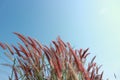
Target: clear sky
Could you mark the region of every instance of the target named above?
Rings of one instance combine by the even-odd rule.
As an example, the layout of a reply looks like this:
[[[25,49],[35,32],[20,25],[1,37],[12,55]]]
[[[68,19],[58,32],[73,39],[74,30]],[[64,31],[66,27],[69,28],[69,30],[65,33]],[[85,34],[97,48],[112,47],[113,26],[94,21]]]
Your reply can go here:
[[[117,80],[120,80],[120,28],[120,0],[0,0],[0,41],[9,43],[10,44],[17,44],[15,43],[19,41],[18,40],[16,36],[11,33],[14,32],[18,32],[23,34],[27,36],[30,36],[39,40],[42,44],[46,44],[46,45],[50,44],[51,40],[55,40],[56,39],[58,35],[66,42],[68,42],[67,41],[71,43],[73,47],[77,48],[81,48],[85,49],[89,47],[91,49],[89,50],[92,54],[90,56],[96,55],[97,56],[96,61],[98,64],[102,64],[103,65],[102,69],[103,69],[105,74],[104,77],[108,77],[111,79],[109,80],[114,80],[114,78],[113,74],[115,73],[117,76]],[[3,80],[8,80],[7,75],[9,75],[10,70],[2,66],[0,66],[0,79]],[[0,59],[4,58],[4,56],[0,56]],[[2,50],[0,49],[1,50],[0,54],[2,55]],[[0,60],[1,62],[5,62],[2,60]]]

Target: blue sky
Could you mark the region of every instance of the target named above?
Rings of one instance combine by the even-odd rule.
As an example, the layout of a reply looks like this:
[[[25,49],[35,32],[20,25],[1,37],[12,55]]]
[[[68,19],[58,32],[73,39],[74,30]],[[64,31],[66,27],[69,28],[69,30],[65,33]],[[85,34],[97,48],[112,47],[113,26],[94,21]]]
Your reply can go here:
[[[15,35],[11,33],[14,32],[18,32],[23,34],[27,36],[30,36],[37,39],[43,44],[49,45],[51,41],[56,39],[59,35],[64,41],[68,42],[67,41],[71,43],[73,47],[77,48],[81,48],[85,49],[89,47],[90,49],[89,51],[93,54],[89,55],[92,56],[96,55],[97,56],[96,60],[98,64],[102,64],[103,65],[102,69],[103,69],[105,73],[104,77],[109,77],[110,79],[111,80],[115,80],[113,75],[115,72],[118,77],[119,80],[120,78],[120,61],[119,57],[120,55],[120,48],[119,50],[120,44],[120,35],[119,37],[120,31],[120,19],[119,15],[120,11],[119,6],[120,1],[118,0],[73,0],[42,0],[0,0],[0,41],[9,43],[10,44],[15,44],[19,41]],[[9,70],[2,66],[0,66],[0,74],[1,79],[6,80],[7,80],[6,73],[9,75]],[[2,49],[1,52],[3,52]]]

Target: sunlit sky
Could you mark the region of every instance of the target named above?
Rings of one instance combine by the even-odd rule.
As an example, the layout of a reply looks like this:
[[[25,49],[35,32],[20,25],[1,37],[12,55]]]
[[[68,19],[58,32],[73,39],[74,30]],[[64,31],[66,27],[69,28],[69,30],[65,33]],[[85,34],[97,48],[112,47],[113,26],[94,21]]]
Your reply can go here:
[[[91,56],[97,55],[96,61],[98,64],[102,64],[102,70],[104,70],[104,76],[105,78],[109,78],[110,80],[114,80],[114,73],[116,74],[117,78],[117,80],[120,80],[120,35],[119,37],[120,31],[120,0],[0,0],[0,41],[9,43],[10,44],[15,44],[19,41],[15,35],[14,36],[13,32],[18,32],[23,34],[27,36],[30,36],[37,39],[43,44],[49,45],[52,40],[56,40],[57,36],[59,36],[66,42],[70,42],[72,46],[79,49],[80,48],[87,49],[85,48],[90,48],[89,52],[91,53],[90,57]],[[0,66],[0,79],[3,80],[8,80],[8,76],[10,72],[10,70],[2,66]],[[2,55],[3,52],[0,48],[0,55]],[[4,60],[0,60],[0,63],[5,62]],[[0,56],[0,59],[1,59],[5,58],[3,57],[5,56]]]

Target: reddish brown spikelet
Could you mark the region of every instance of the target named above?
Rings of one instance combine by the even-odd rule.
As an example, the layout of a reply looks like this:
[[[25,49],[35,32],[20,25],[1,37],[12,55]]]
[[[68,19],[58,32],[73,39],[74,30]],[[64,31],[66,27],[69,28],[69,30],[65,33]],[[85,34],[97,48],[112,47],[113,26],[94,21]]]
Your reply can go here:
[[[100,76],[100,80],[102,80],[103,74],[105,72],[102,72]]]
[[[13,67],[14,74],[15,76],[15,80],[18,80],[18,77],[17,72],[15,67]]]
[[[80,49],[79,52],[79,56],[82,61],[82,49]]]
[[[94,78],[94,75],[95,69],[93,67],[91,74],[91,80],[95,79]]]
[[[91,53],[87,53],[84,55],[84,59],[85,58]]]
[[[13,56],[14,52],[11,47],[12,46],[10,46],[7,44],[5,44],[8,49]]]
[[[91,65],[92,64],[96,57],[95,55],[91,61]]]
[[[13,45],[12,46],[16,52],[16,53],[20,58],[21,56],[21,55],[18,49]]]
[[[37,49],[37,46],[35,40],[30,37],[27,38],[29,39],[31,43],[30,43],[33,47],[33,48]]]
[[[84,75],[83,75],[85,79],[86,80],[90,80],[89,74],[85,71],[84,70]]]
[[[43,48],[43,50],[49,62],[50,58],[49,55],[46,49],[47,48]]]
[[[86,50],[85,49],[81,57],[81,58],[85,58],[84,57],[89,49],[88,47]]]
[[[98,74],[98,72],[102,65],[101,65],[98,67],[97,65],[96,70],[96,74]]]
[[[4,44],[0,42],[0,46],[5,50],[6,48],[5,44]]]
[[[57,62],[58,66],[60,71],[62,72],[62,66],[60,60],[56,54],[55,55]]]
[[[61,64],[57,55],[57,53],[51,50],[46,45],[45,48],[43,49],[49,61],[50,64],[51,64],[52,67],[54,65],[54,68],[57,74],[58,78],[61,78],[62,76],[61,70],[62,70]],[[52,58],[52,63],[50,62]],[[51,56],[51,59],[50,58],[49,56]],[[49,55],[48,54],[49,54]],[[53,63],[53,64],[52,64]]]
[[[38,52],[39,56],[42,56],[42,50],[43,46],[36,40],[34,38],[34,43],[36,43],[36,49]],[[37,46],[38,46],[38,47],[37,48]]]
[[[19,43],[18,44],[21,51],[22,52],[27,56],[25,57],[30,57],[29,53],[28,53],[24,47]]]
[[[40,48],[42,49],[43,48],[42,44],[41,44],[36,40],[34,40],[39,47]]]
[[[55,70],[59,79],[60,78],[62,77],[62,74],[60,70],[59,69],[58,65],[54,62],[53,62]]]
[[[56,52],[60,54],[60,49],[58,45],[55,41],[52,41],[56,48]]]
[[[59,36],[58,36],[57,40],[58,38],[58,42],[60,42],[63,46],[67,47],[67,45],[63,42]]]
[[[43,50],[49,62],[53,69],[54,67],[51,57],[50,59],[50,56],[47,50],[45,49],[47,48],[43,48]]]
[[[22,70],[26,70],[25,69],[24,65],[20,59],[18,59],[19,65],[21,69],[22,67]]]
[[[92,63],[88,64],[87,72],[88,71],[89,72],[92,68],[96,66],[96,63],[94,63],[90,64]]]
[[[29,44],[32,46],[33,50],[32,50],[35,54],[34,55],[36,58],[37,59],[36,55],[37,56],[41,57],[42,55],[41,49],[42,45],[41,47],[39,43],[39,45],[37,45],[38,41],[36,44],[36,40],[32,38],[28,37],[28,39],[29,39],[31,43]],[[38,52],[38,55],[35,53]],[[39,49],[38,47],[39,46]]]
[[[79,80],[77,76],[77,74],[73,68],[73,67],[69,62],[68,65],[69,70],[70,68],[70,73],[69,73],[70,75],[71,73],[74,78],[74,80]]]
[[[55,48],[52,47],[52,45],[50,45],[50,50],[55,53],[56,52]]]
[[[86,72],[83,66],[81,61],[80,61],[71,47],[69,43],[68,42],[68,46],[70,50],[70,53],[71,51],[75,59],[75,63],[76,62],[78,68],[84,75],[85,80],[90,80],[88,73]]]
[[[77,63],[78,69],[82,72],[84,72],[84,69],[82,65],[82,61],[81,63],[80,61],[71,47],[69,43],[68,42],[68,46],[70,50],[70,51],[73,55],[75,59],[76,65]]]
[[[60,53],[64,53],[64,49],[65,51],[67,46],[60,38],[59,36],[57,39],[57,41],[59,45],[59,47]]]
[[[19,39],[20,39],[25,43],[29,41],[23,36],[23,35],[16,32],[13,33],[19,37]]]

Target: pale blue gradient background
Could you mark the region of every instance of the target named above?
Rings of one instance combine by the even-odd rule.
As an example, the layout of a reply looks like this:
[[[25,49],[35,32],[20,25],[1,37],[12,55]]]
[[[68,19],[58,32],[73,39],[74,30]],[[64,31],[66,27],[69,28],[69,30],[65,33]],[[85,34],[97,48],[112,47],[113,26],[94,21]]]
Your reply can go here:
[[[11,33],[14,32],[18,32],[23,34],[27,36],[30,36],[37,39],[43,44],[49,45],[51,41],[56,39],[58,35],[66,42],[68,42],[67,41],[71,43],[73,47],[77,48],[81,48],[85,49],[89,47],[90,48],[89,52],[93,53],[89,56],[92,56],[97,55],[96,61],[99,65],[101,64],[103,65],[102,70],[104,70],[105,75],[104,76],[105,78],[109,77],[111,79],[109,80],[114,80],[114,72],[117,76],[117,80],[119,80],[120,78],[120,35],[119,37],[120,31],[120,1],[118,0],[0,0],[0,41],[9,43],[10,44],[15,44],[19,41],[16,36]],[[3,80],[7,80],[9,75],[10,71],[9,69],[2,66],[0,66],[0,79]],[[4,56],[1,57],[0,55],[0,59],[4,59]],[[1,55],[4,51],[0,49],[1,51]],[[1,61],[0,63],[6,61],[0,60]]]

